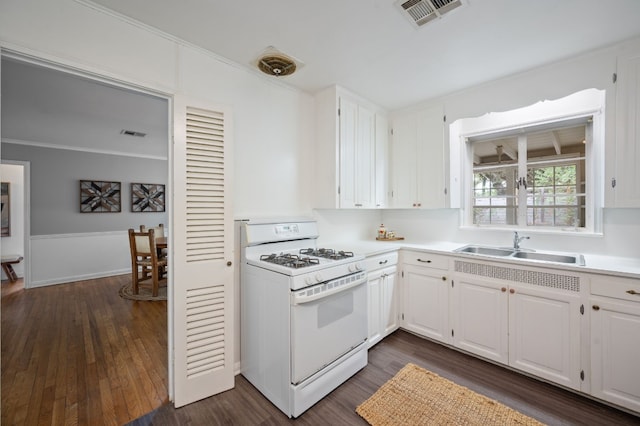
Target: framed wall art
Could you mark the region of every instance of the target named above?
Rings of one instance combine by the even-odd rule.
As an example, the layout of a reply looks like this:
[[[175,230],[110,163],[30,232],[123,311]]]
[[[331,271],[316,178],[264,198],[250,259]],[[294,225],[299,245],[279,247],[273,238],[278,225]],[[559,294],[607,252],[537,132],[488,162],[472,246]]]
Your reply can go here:
[[[1,228],[0,236],[11,236],[10,227],[10,184],[7,182],[2,182],[1,185],[0,197],[1,203],[1,212],[0,216]]]
[[[80,180],[80,213],[116,213],[121,211],[121,182]]]
[[[131,205],[132,212],[165,212],[165,185],[161,184],[131,183]]]

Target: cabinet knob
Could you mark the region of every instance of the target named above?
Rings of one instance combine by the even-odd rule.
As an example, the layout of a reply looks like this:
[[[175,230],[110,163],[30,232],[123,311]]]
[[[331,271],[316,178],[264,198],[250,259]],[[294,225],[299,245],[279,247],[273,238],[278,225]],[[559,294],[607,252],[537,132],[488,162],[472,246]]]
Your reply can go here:
[[[598,305],[594,305],[593,304],[592,309],[596,311],[600,310],[600,307]]]
[[[416,203],[413,203],[413,207],[416,207]]]
[[[421,205],[421,203],[418,203],[417,206],[420,207]]]
[[[501,290],[501,292],[506,292],[507,288],[506,290],[506,287],[502,287]]]
[[[445,281],[447,280],[447,277],[446,276],[442,276],[442,280]]]
[[[514,294],[515,293],[515,289],[511,288],[512,289],[509,289],[510,294]]]
[[[232,262],[231,261],[227,261],[226,265],[227,263],[227,266],[232,266]]]

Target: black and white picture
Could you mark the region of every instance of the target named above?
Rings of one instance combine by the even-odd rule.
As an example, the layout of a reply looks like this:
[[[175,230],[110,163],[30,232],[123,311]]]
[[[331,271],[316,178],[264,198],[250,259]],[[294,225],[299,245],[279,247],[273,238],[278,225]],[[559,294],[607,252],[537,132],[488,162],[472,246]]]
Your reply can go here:
[[[121,211],[121,182],[94,181],[80,180],[80,211],[83,213],[116,213]]]
[[[0,236],[11,236],[10,227],[10,201],[9,182],[1,182],[1,196],[0,194],[1,201],[1,231]]]
[[[161,184],[132,183],[131,186],[132,208],[132,212],[165,212],[165,185]]]

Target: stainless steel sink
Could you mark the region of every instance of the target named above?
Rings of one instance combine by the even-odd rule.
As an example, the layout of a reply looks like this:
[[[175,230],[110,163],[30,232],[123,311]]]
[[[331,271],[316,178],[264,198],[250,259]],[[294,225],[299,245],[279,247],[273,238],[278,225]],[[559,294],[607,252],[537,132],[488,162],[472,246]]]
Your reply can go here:
[[[512,257],[516,258],[534,260],[550,262],[571,264],[584,265],[584,257],[581,255],[564,255],[547,253],[539,252],[532,252],[518,251],[513,253]]]
[[[491,256],[511,256],[514,252],[513,250],[507,249],[498,248],[482,246],[470,245],[471,246],[466,246],[454,251],[458,252],[475,254]]]
[[[584,266],[585,262],[583,255],[577,254],[564,254],[541,252],[528,249],[526,250],[516,250],[508,248],[494,247],[478,245],[469,245],[456,249],[454,252],[470,254],[482,256],[507,258],[527,260],[542,262],[560,263]]]

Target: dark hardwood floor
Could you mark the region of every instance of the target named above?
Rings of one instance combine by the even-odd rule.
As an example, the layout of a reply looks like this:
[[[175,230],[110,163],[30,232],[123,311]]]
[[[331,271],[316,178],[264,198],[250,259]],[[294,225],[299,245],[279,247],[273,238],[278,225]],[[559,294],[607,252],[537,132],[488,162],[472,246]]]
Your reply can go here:
[[[224,393],[178,409],[166,405],[132,422],[132,426],[153,425],[281,425],[286,424],[309,425],[367,425],[355,412],[355,407],[365,400],[407,363],[412,362],[468,388],[501,402],[544,423],[551,425],[640,425],[640,418],[576,394],[502,368],[399,330],[369,350],[369,364],[362,370],[297,419],[289,419],[277,409],[241,376],[236,376],[236,387]]]
[[[105,278],[24,290],[22,280],[14,283],[2,282],[1,325],[1,425],[34,425],[47,424],[58,425],[122,425],[168,403],[167,342],[167,302],[141,302],[122,299],[118,294],[119,287],[131,281],[130,274]]]
[[[136,302],[120,299],[118,290],[130,276],[115,277],[27,290],[22,290],[22,283],[2,282],[2,378],[2,425],[64,424],[69,425],[179,425],[367,425],[355,412],[355,407],[365,400],[407,363],[412,362],[550,425],[640,425],[640,418],[578,395],[466,355],[402,331],[397,331],[369,351],[369,365],[297,419],[288,419],[241,376],[237,376],[235,389],[176,410],[167,400],[167,339],[166,302]]]

